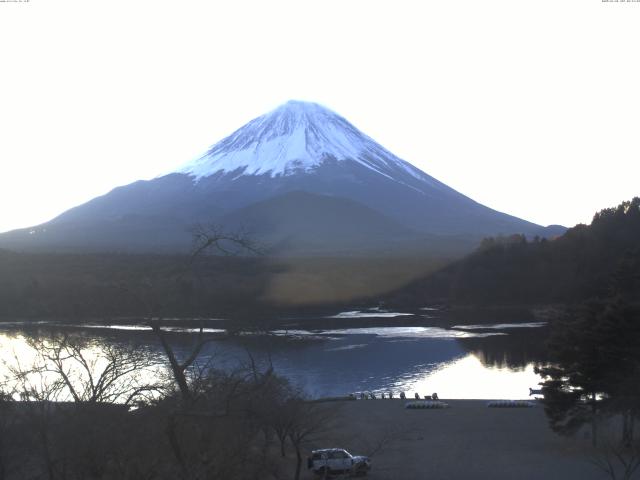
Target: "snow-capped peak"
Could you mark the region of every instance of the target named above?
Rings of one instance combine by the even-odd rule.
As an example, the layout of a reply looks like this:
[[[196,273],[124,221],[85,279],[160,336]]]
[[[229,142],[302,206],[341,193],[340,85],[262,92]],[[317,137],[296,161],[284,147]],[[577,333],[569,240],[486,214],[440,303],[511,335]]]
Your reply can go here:
[[[342,117],[319,104],[292,100],[270,112],[251,121],[212,147],[201,157],[183,166],[177,172],[191,175],[198,179],[218,173],[236,172],[241,175],[257,175],[268,174],[272,177],[312,171],[326,160],[354,161],[391,179],[398,168],[416,178],[427,180],[433,179],[408,163],[396,157],[357,129]]]

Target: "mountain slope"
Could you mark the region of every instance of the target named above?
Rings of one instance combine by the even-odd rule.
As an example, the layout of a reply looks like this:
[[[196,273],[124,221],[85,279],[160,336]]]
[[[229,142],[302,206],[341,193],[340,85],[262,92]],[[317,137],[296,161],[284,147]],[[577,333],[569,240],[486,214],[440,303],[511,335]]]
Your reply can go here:
[[[0,235],[0,247],[29,250],[185,251],[191,244],[189,227],[196,223],[217,223],[234,227],[241,217],[263,226],[257,229],[265,239],[276,240],[284,247],[282,231],[299,239],[296,249],[304,249],[304,241],[309,241],[309,251],[317,248],[310,243],[323,243],[326,251],[333,245],[349,246],[352,251],[397,248],[423,238],[437,239],[436,243],[447,243],[450,236],[468,250],[487,235],[522,233],[529,235],[544,234],[542,227],[479,204],[392,154],[338,115],[316,104],[293,101],[253,120],[215,145],[201,157],[180,167],[173,173],[148,181],[134,182],[72,209],[41,225]],[[307,192],[314,201],[300,204],[289,216],[285,214],[294,192]],[[310,226],[299,222],[305,216],[323,236],[318,242],[302,231],[311,232]],[[372,224],[383,225],[376,235],[356,235],[357,225],[365,232]],[[268,232],[266,219],[276,219],[277,230]],[[334,207],[340,218],[331,215],[329,197],[336,200]],[[301,205],[309,206],[306,215]],[[322,203],[322,209],[313,209]],[[368,217],[373,223],[365,224]]]
[[[269,251],[277,253],[285,252],[294,253],[346,253],[360,250],[366,252],[371,245],[375,245],[377,250],[386,250],[390,253],[399,248],[403,249],[414,248],[421,242],[426,242],[426,235],[413,231],[385,216],[363,205],[348,199],[299,191],[292,191],[239,209],[223,217],[220,223],[233,230],[248,230],[251,235],[261,239]]]
[[[220,195],[220,201],[234,207],[240,206],[288,191],[302,190],[320,194],[346,197],[357,201],[400,221],[408,227],[436,234],[453,234],[470,233],[479,238],[488,234],[521,232],[526,233],[537,232],[540,226],[488,208],[475,202],[392,154],[338,115],[316,104],[292,101],[252,121],[215,145],[202,157],[182,167],[178,172],[192,176],[197,184]]]

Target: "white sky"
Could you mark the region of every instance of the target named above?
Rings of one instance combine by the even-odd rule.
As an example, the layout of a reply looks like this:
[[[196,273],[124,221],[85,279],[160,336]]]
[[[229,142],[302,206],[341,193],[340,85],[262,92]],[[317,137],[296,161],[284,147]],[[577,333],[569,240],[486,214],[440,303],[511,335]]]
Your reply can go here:
[[[640,193],[640,3],[607,3],[600,0],[468,1],[242,1],[86,1],[31,0],[27,3],[0,3],[0,231],[37,224],[114,187],[173,170],[249,120],[292,98],[319,102],[337,112],[394,153],[483,204],[541,224],[589,222],[594,212]]]

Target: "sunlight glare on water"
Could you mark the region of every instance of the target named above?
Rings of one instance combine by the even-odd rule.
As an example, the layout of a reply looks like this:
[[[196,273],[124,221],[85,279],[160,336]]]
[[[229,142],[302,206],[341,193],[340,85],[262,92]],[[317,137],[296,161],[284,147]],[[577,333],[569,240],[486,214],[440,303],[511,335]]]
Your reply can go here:
[[[528,365],[522,370],[484,366],[476,355],[471,354],[459,359],[442,365],[434,371],[412,381],[402,382],[405,389],[412,397],[415,391],[422,396],[437,392],[440,398],[473,399],[500,399],[529,398],[529,388],[539,388],[540,376],[535,374],[533,365]],[[515,397],[513,392],[521,392],[521,397]]]

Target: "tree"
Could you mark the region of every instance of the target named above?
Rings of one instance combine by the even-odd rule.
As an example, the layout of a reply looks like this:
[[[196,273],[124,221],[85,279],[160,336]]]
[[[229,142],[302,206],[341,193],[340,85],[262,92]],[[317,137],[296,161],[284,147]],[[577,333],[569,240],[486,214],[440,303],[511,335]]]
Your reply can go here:
[[[601,442],[600,448],[594,450],[589,457],[589,460],[613,480],[630,480],[640,467],[640,441],[634,439],[629,443],[621,443],[605,435]]]
[[[261,247],[244,232],[227,232],[216,225],[208,225],[196,224],[192,229],[193,243],[192,252],[183,276],[188,272],[196,272],[197,260],[201,257],[211,253],[219,255],[235,255],[240,253],[261,254]],[[197,360],[204,346],[215,339],[214,337],[204,337],[202,328],[200,329],[198,341],[188,356],[181,363],[177,358],[160,325],[161,312],[158,312],[158,301],[151,302],[147,300],[148,310],[148,323],[160,341],[167,358],[174,379],[179,389],[184,405],[188,407],[194,399],[187,380],[187,373]]]
[[[214,224],[210,225],[196,224],[191,230],[193,238],[193,245],[191,257],[191,265],[199,256],[212,253],[222,255],[252,254],[259,255],[263,253],[263,247],[254,241],[247,232],[243,231],[235,232],[228,232],[219,226]]]
[[[189,460],[189,448],[184,446],[192,442],[191,434],[196,435],[200,430],[201,424],[193,424],[194,419],[200,422],[225,422],[226,412],[219,413],[207,400],[212,392],[208,387],[219,385],[211,381],[216,372],[210,362],[206,362],[204,366],[198,364],[198,359],[204,347],[209,343],[219,337],[205,336],[203,328],[201,328],[196,342],[190,353],[183,358],[179,359],[169,341],[161,323],[164,311],[164,300],[161,294],[155,290],[154,282],[149,282],[146,294],[140,300],[147,307],[147,324],[156,335],[164,351],[174,383],[177,387],[180,401],[176,405],[173,398],[167,398],[164,404],[168,406],[165,432],[174,456],[180,468],[181,475],[187,478],[195,475],[194,470],[205,468],[206,476],[210,476],[214,468],[210,461],[206,468],[197,461]],[[192,296],[193,288],[185,279],[190,274],[201,280],[198,270],[199,259],[210,253],[226,256],[246,252],[254,254],[260,253],[259,247],[244,233],[228,233],[216,226],[195,225],[192,230],[193,240],[193,248],[187,264],[177,279],[177,284],[186,296]],[[222,466],[229,465],[225,462],[217,462]],[[201,449],[205,442],[201,442],[197,449]]]
[[[288,431],[289,438],[294,448],[296,455],[296,465],[294,479],[299,480],[302,463],[302,449],[304,445],[314,440],[320,435],[328,431],[335,417],[335,412],[332,406],[328,407],[319,403],[308,402],[298,398],[288,402],[287,408],[290,417]]]
[[[24,445],[20,445],[19,432],[21,427],[16,420],[18,408],[11,395],[3,391],[0,391],[0,480],[4,480],[12,478],[12,474],[16,473],[23,464],[25,460],[24,449]]]
[[[146,352],[127,345],[99,344],[78,336],[64,335],[54,335],[29,339],[28,343],[34,350],[35,358],[30,366],[22,366],[18,358],[8,368],[10,375],[7,383],[13,386],[12,395],[21,399],[13,417],[21,434],[13,437],[13,442],[25,442],[24,451],[29,452],[29,462],[35,466],[39,457],[42,476],[51,480],[60,480],[74,475],[78,478],[99,478],[110,463],[121,463],[123,456],[118,453],[128,438],[124,433],[129,425],[129,406],[149,402],[164,391],[163,385],[155,380],[154,362]]]
[[[405,306],[409,301],[417,306],[435,298],[455,303],[488,304],[512,304],[569,303],[582,302],[592,298],[603,298],[611,294],[612,282],[617,294],[621,294],[629,301],[639,301],[640,291],[640,196],[611,208],[596,213],[591,225],[576,225],[557,238],[529,242],[521,235],[484,239],[476,251],[464,258],[452,263],[422,279],[414,281],[391,298]]]
[[[215,339],[212,337],[205,338],[203,335],[203,329],[200,329],[199,338],[196,344],[189,355],[184,360],[179,361],[173,349],[167,339],[166,333],[157,322],[150,322],[148,325],[150,326],[160,341],[168,361],[172,373],[173,379],[178,387],[183,403],[183,408],[188,408],[191,404],[193,400],[193,394],[188,379],[188,370],[193,367],[205,345]]]
[[[51,378],[52,386],[58,393],[57,399],[69,398],[75,402],[120,404],[128,406],[162,390],[164,386],[159,382],[150,381],[154,376],[153,368],[155,363],[146,352],[132,346],[116,344],[96,344],[78,336],[54,335],[47,338],[40,337],[30,338],[27,343],[36,351],[36,360],[29,370],[15,373],[22,377],[33,375],[47,376]],[[34,394],[33,389],[23,389],[22,396]]]
[[[603,414],[620,414],[624,417],[623,440],[628,442],[631,438],[634,424],[640,408],[640,351],[637,347],[640,343],[640,322],[634,309],[616,298],[608,301],[595,301],[581,308],[569,312],[565,318],[556,323],[548,345],[551,357],[551,364],[536,369],[545,379],[542,390],[545,396],[545,408],[552,430],[570,435],[586,423],[591,423],[593,444],[597,444],[597,422]]]

